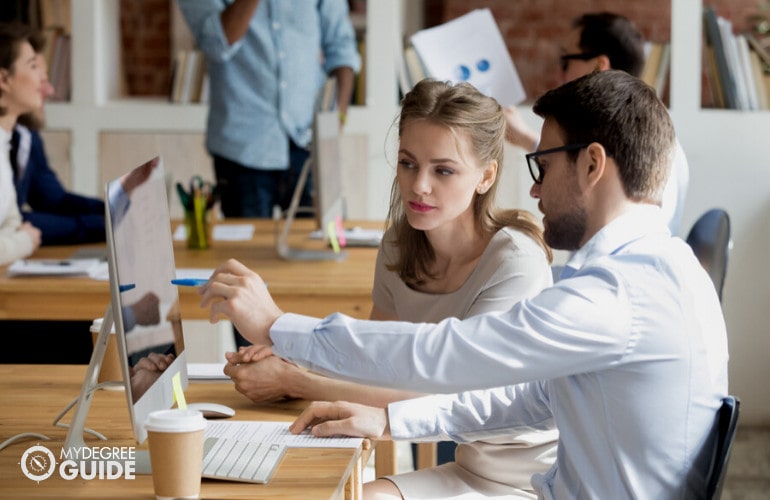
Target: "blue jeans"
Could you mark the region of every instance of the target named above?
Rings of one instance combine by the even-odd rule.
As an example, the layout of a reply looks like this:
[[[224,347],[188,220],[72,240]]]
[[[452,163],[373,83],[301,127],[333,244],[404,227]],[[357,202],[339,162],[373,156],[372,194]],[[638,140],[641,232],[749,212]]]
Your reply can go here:
[[[310,154],[308,150],[300,147],[291,142],[290,147],[290,164],[287,170],[265,170],[248,167],[217,155],[213,155],[215,172],[220,194],[222,212],[225,217],[242,218],[272,218],[273,205],[278,205],[285,211],[290,203],[303,166]],[[300,206],[312,206],[312,180],[309,175],[300,200]]]

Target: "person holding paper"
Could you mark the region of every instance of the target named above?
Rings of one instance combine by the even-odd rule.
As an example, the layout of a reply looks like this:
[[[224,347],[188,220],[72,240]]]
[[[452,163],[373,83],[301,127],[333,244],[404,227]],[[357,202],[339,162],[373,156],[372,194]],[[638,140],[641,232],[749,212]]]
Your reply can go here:
[[[211,321],[227,316],[254,344],[271,345],[275,354],[312,370],[351,380],[426,392],[472,391],[464,394],[428,397],[392,403],[385,409],[347,403],[313,402],[290,428],[295,434],[309,427],[315,436],[342,435],[405,439],[451,436],[462,440],[555,422],[559,432],[558,460],[546,474],[535,474],[531,483],[540,498],[699,498],[705,496],[705,477],[713,454],[716,414],[728,392],[726,331],[721,306],[710,279],[685,242],[670,235],[659,207],[675,142],[674,123],[651,87],[622,71],[610,70],[580,77],[542,95],[533,110],[544,119],[538,150],[527,156],[534,183],[530,191],[543,214],[546,242],[553,248],[574,251],[559,282],[503,312],[484,313],[464,320],[448,319],[436,324],[353,320],[338,312],[322,320],[283,312],[272,299],[260,276],[233,259],[218,267],[201,293],[203,307],[210,307]]]
[[[6,150],[0,156],[0,265],[7,264],[15,260],[29,256],[41,245],[41,230],[28,222],[23,222],[16,201],[16,195],[8,150],[12,131],[18,116],[28,110],[42,107],[42,99],[39,90],[43,80],[37,67],[38,60],[32,44],[41,42],[35,33],[22,25],[0,24],[0,142]]]
[[[505,122],[501,105],[468,84],[453,84],[423,79],[404,97],[398,127],[398,160],[386,232],[378,254],[374,282],[372,320],[439,321],[448,317],[467,318],[487,312],[506,310],[521,299],[532,296],[551,284],[550,251],[532,214],[519,210],[496,209],[495,198],[503,158]],[[552,428],[539,431],[510,432],[459,445],[454,455],[456,462],[380,480],[365,486],[367,493],[396,486],[405,498],[421,497],[427,490],[443,498],[458,489],[474,495],[531,494],[530,475],[548,470],[555,457],[557,433]],[[424,395],[414,390],[391,390],[331,379],[298,368],[254,346],[229,355],[225,373],[233,379],[236,389],[257,403],[287,397],[329,401],[346,400],[385,408],[389,403]],[[482,343],[487,331],[479,330],[476,336]]]
[[[623,16],[607,12],[584,14],[573,20],[572,28],[564,46],[560,58],[563,81],[569,81],[594,71],[604,71],[610,69],[622,70],[636,77],[641,75],[645,61],[643,37],[631,20]],[[689,180],[689,166],[683,150],[677,140],[675,154],[672,160],[671,171],[662,200],[662,208],[672,234],[678,236]],[[518,112],[515,106],[510,106],[506,108],[507,130],[507,138],[511,143],[528,151],[534,151],[539,141],[538,134],[529,128]]]

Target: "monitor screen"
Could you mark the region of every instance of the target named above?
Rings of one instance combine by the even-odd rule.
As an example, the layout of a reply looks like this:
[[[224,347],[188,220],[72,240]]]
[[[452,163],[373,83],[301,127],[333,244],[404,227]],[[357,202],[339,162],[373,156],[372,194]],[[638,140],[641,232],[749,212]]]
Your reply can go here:
[[[111,304],[129,407],[135,437],[140,444],[146,439],[145,421],[151,411],[173,407],[173,378],[178,376],[181,390],[187,387],[186,361],[177,287],[171,283],[176,274],[167,197],[166,178],[161,158],[157,157],[106,184],[107,238],[109,258]]]
[[[318,112],[315,118],[313,143],[311,149],[313,195],[314,209],[319,228],[325,231],[330,223],[334,223],[336,218],[344,217],[344,195],[342,181],[343,180],[340,151],[339,120],[337,113],[333,112]]]
[[[310,156],[304,167],[297,184],[291,204],[287,211],[285,224],[276,242],[278,254],[283,258],[291,260],[343,260],[347,253],[328,250],[297,249],[289,246],[288,239],[292,224],[298,210],[298,203],[308,175],[312,172],[312,188],[314,217],[323,238],[328,240],[329,230],[337,231],[338,224],[344,219],[344,199],[340,149],[339,120],[337,112],[320,111],[315,114],[313,126],[313,138],[310,149]]]

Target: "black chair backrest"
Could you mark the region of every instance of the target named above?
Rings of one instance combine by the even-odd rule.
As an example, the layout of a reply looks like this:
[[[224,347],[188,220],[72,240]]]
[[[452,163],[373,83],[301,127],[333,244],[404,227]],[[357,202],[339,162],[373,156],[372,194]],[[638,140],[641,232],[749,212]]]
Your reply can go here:
[[[716,500],[721,497],[722,490],[732,447],[735,437],[740,407],[740,400],[733,396],[728,396],[723,399],[722,406],[719,411],[717,417],[717,437],[715,451],[707,480],[706,498]]]
[[[707,211],[695,222],[686,239],[701,264],[711,277],[720,300],[722,299],[722,291],[724,283],[730,250],[732,246],[730,220],[726,210],[716,208]]]

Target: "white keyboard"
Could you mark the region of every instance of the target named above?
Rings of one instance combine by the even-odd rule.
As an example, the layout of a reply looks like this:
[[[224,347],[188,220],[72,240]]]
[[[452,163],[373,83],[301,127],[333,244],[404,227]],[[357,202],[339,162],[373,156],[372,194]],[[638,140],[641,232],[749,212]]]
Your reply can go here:
[[[205,439],[202,469],[202,477],[263,484],[268,482],[286,450],[286,446],[282,444],[243,441],[235,439],[211,437]]]

